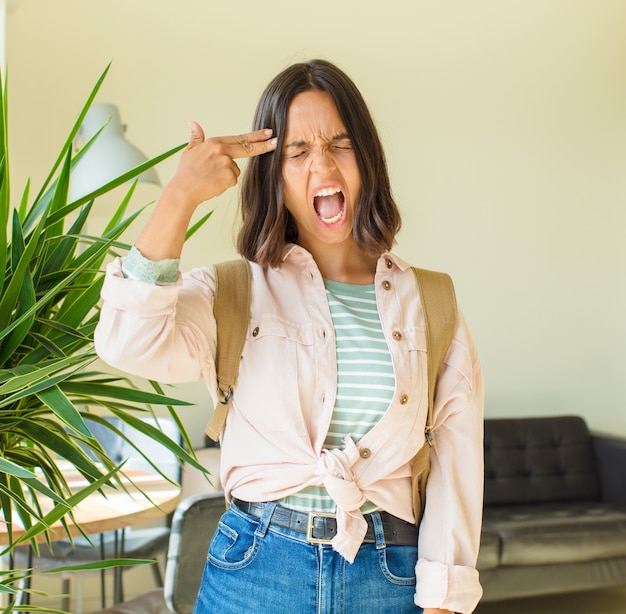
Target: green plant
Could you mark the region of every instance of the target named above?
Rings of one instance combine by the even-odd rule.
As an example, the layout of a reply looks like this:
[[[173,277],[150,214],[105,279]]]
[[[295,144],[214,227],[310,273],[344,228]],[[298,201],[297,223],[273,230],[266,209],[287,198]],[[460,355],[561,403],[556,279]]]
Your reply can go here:
[[[136,184],[131,185],[101,236],[85,234],[85,225],[96,198],[123,184],[180,150],[182,145],[154,158],[77,201],[68,203],[68,189],[72,167],[88,149],[98,134],[77,153],[72,152],[72,142],[108,71],[108,66],[91,92],[42,187],[31,200],[29,181],[16,208],[11,207],[10,194],[6,88],[0,97],[0,222],[8,231],[0,233],[0,265],[4,266],[0,298],[0,518],[6,522],[10,545],[0,548],[0,554],[8,554],[17,544],[29,541],[34,547],[51,523],[57,521],[68,527],[73,506],[105,483],[116,483],[115,477],[120,468],[110,459],[85,424],[86,417],[104,424],[103,410],[159,441],[181,458],[201,469],[191,454],[141,418],[154,404],[165,405],[180,427],[187,449],[192,449],[187,435],[172,406],[187,404],[166,395],[154,382],[151,389],[137,388],[123,378],[94,369],[93,333],[98,317],[98,301],[103,278],[103,265],[107,256],[129,248],[119,238],[139,213],[126,214]],[[80,492],[71,492],[59,463],[70,462],[90,483]],[[14,592],[15,573],[0,575],[0,591]],[[27,529],[24,536],[13,540],[11,524],[16,519]],[[44,514],[38,500],[49,498],[54,504],[51,511]],[[187,233],[191,235],[207,219],[207,215]],[[110,560],[105,566],[125,563]]]

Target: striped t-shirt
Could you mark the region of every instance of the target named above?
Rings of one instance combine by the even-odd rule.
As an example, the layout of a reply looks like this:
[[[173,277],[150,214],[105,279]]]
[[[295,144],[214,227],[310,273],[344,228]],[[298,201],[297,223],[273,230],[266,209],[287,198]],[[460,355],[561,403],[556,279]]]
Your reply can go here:
[[[391,402],[395,388],[395,378],[390,354],[383,332],[377,308],[374,285],[357,285],[325,280],[326,291],[335,332],[338,377],[335,406],[325,444],[326,449],[341,448],[346,435],[350,435],[356,443],[382,418]],[[283,504],[298,510],[335,511],[336,506],[323,486],[312,486],[282,500]],[[367,502],[362,509],[366,513],[375,507]]]

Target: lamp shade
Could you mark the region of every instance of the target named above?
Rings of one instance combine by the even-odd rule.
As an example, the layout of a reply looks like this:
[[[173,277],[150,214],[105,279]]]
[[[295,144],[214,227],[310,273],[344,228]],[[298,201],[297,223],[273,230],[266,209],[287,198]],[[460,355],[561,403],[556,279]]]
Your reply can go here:
[[[119,111],[115,105],[106,103],[93,104],[88,111],[78,132],[77,140],[84,144],[98,132],[102,126],[109,122],[72,170],[70,181],[69,201],[74,201],[90,193],[144,162],[148,160],[147,156],[124,138],[125,127],[121,123]],[[138,180],[158,184],[160,183],[155,169],[151,168],[139,175]]]

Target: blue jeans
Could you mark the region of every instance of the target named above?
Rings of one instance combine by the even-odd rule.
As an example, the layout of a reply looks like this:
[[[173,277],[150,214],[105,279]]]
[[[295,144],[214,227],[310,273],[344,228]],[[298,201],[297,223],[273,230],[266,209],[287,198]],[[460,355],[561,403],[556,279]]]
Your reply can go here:
[[[195,609],[193,614],[268,614],[389,614],[422,614],[422,609],[414,605],[416,546],[386,546],[379,514],[372,514],[377,543],[362,544],[353,565],[347,562],[327,544],[309,544],[303,534],[269,524],[276,504],[267,504],[262,518],[258,519],[232,506],[223,516],[210,546]]]

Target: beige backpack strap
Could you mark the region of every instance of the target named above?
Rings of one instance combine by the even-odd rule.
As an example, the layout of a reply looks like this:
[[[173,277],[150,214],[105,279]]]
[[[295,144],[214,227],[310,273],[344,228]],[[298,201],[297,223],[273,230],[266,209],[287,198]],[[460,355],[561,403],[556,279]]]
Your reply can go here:
[[[226,421],[229,403],[238,380],[239,365],[248,327],[250,306],[250,269],[246,260],[239,259],[215,265],[216,284],[213,310],[217,326],[216,368],[218,388],[219,404],[215,407],[213,415],[204,431],[212,440],[217,441]]]
[[[430,469],[430,448],[432,444],[433,412],[437,374],[452,340],[457,325],[457,306],[453,283],[447,274],[412,267],[417,280],[424,316],[427,346],[428,412],[425,429],[426,442],[413,459],[412,467],[413,501],[414,512],[418,525],[422,515],[425,504],[426,485]]]

